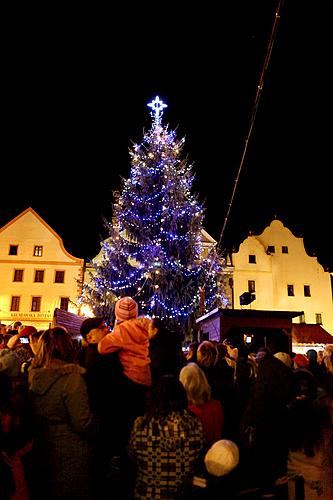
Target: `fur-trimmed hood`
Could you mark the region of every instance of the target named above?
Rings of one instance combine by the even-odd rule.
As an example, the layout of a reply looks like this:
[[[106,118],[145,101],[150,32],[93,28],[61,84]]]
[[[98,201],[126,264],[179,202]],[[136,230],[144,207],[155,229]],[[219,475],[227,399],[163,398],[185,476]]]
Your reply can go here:
[[[30,390],[39,395],[43,395],[48,392],[51,387],[60,379],[70,374],[75,373],[82,375],[87,371],[82,367],[76,364],[70,363],[70,364],[56,360],[54,360],[49,367],[37,368],[29,368],[29,384]]]

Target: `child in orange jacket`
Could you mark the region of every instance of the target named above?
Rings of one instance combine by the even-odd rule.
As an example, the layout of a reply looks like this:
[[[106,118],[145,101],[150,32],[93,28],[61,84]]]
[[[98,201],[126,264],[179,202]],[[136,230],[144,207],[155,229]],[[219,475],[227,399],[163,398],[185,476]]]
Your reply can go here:
[[[117,301],[115,308],[116,323],[113,330],[99,341],[98,346],[98,351],[102,354],[108,354],[112,352],[118,351],[120,360],[124,371],[124,375],[135,383],[149,387],[151,384],[151,380],[149,350],[149,335],[148,331],[151,320],[144,317],[138,319],[138,305],[132,297],[124,297]]]

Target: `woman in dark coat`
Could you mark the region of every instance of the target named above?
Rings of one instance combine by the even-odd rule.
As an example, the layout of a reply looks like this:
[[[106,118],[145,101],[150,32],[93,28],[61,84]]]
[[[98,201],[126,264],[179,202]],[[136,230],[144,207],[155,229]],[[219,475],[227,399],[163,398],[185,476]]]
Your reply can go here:
[[[91,474],[90,463],[90,454],[91,450],[89,439],[97,430],[97,423],[89,407],[87,389],[83,375],[86,370],[73,362],[74,356],[74,349],[71,338],[65,329],[57,327],[45,331],[40,338],[37,352],[29,369],[29,384],[32,397],[33,408],[36,424],[34,446],[39,487],[37,494],[38,499],[58,500],[91,499],[90,478]]]

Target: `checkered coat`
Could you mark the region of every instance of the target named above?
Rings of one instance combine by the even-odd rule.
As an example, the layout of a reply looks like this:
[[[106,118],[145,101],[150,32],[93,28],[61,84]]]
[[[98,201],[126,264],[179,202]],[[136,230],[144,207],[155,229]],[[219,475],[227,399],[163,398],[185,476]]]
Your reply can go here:
[[[145,500],[173,500],[177,492],[186,479],[192,474],[196,462],[204,445],[203,428],[201,422],[197,417],[185,410],[181,413],[172,412],[163,420],[152,419],[146,424],[144,417],[138,417],[135,421],[132,429],[128,452],[137,465],[137,473],[134,498]]]

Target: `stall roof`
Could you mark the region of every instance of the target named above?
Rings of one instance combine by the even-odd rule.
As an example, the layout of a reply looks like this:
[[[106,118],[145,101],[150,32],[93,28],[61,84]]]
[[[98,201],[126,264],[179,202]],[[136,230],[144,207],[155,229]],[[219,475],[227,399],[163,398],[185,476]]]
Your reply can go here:
[[[292,342],[295,344],[333,344],[333,335],[331,335],[323,328],[318,324],[293,324],[292,331]]]
[[[211,319],[215,316],[221,316],[225,318],[232,318],[239,319],[243,318],[249,319],[253,318],[264,319],[286,319],[291,320],[292,318],[300,316],[305,313],[302,311],[275,311],[267,310],[245,309],[232,309],[216,308],[195,320],[198,325],[199,324],[207,319]]]

